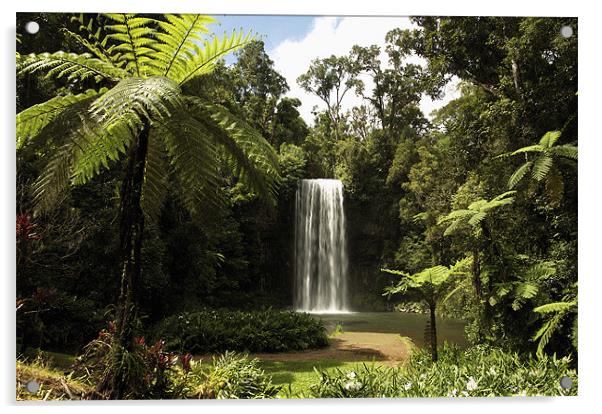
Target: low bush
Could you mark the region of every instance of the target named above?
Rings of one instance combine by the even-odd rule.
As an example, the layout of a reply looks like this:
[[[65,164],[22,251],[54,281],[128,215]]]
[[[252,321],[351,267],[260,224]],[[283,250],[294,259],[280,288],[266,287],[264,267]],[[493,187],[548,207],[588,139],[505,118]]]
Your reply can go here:
[[[349,371],[336,370],[329,372],[320,372],[321,377],[320,382],[310,387],[310,396],[320,398],[359,397],[470,397],[503,396],[544,396],[577,395],[577,373],[569,367],[570,359],[566,357],[558,359],[554,357],[546,357],[539,359],[532,357],[523,357],[494,348],[486,347],[474,347],[464,351],[446,344],[440,351],[440,358],[438,362],[432,363],[427,352],[423,350],[416,351],[409,362],[398,368],[386,367],[362,364]],[[571,388],[566,390],[561,387],[560,381],[565,375],[572,380]]]
[[[207,368],[201,362],[190,361],[187,368],[177,369],[172,375],[173,389],[172,394],[184,398],[190,399],[194,398],[203,399],[213,398],[220,399],[255,399],[274,398],[282,387],[272,384],[272,378],[259,368],[257,359],[250,359],[245,355],[241,355],[234,352],[227,352],[220,356],[214,357],[211,365]]]
[[[281,352],[295,350],[302,350],[327,346],[328,342],[327,334],[322,322],[308,314],[289,311],[280,311],[269,309],[260,311],[205,310],[189,313],[185,313],[167,318],[158,324],[153,331],[154,339],[162,338],[165,342],[165,349],[170,351],[187,352],[198,354],[213,353],[228,351],[263,352]]]

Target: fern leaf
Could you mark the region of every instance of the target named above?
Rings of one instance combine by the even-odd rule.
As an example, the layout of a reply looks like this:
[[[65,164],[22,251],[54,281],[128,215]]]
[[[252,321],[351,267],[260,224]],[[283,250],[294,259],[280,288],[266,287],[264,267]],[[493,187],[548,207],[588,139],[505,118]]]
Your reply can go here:
[[[236,118],[225,108],[219,105],[205,103],[198,98],[189,97],[189,102],[193,104],[201,116],[197,120],[201,122],[211,119],[213,123],[205,123],[206,127],[213,135],[229,156],[232,164],[235,168],[235,173],[243,183],[265,200],[274,204],[280,179],[277,155],[272,146],[257,132],[241,120]]]
[[[168,193],[168,163],[165,154],[165,148],[163,140],[159,135],[155,129],[152,129],[149,136],[149,140],[146,165],[142,194],[141,205],[144,212],[151,220],[155,220],[159,217],[166,198]]]
[[[122,14],[105,14],[115,24],[106,26],[106,31],[112,32],[106,37],[116,42],[115,51],[121,52],[119,60],[125,63],[125,69],[137,76],[145,76],[152,71],[152,58],[155,52],[153,47],[156,43],[155,34],[156,30],[152,27],[155,21],[149,18],[138,17],[134,14],[120,13]]]
[[[89,90],[84,93],[76,95],[64,95],[55,97],[43,103],[35,105],[19,113],[16,117],[16,128],[17,150],[24,145],[32,138],[39,134],[41,130],[55,119],[65,110],[69,107],[79,102],[91,99],[106,92],[106,88],[99,91]]]
[[[46,73],[45,78],[60,78],[64,77],[71,81],[76,81],[80,82],[89,78],[93,78],[98,82],[104,79],[112,81],[117,81],[129,77],[129,73],[122,69],[105,61],[93,57],[88,53],[77,55],[79,54],[69,53],[60,51],[53,53],[32,54],[21,57],[17,67],[17,75],[41,72]]]
[[[549,150],[551,154],[556,156],[573,160],[577,161],[578,157],[578,147],[573,145],[567,144],[565,145],[561,145],[553,147]]]
[[[528,172],[532,165],[532,161],[528,161],[519,167],[511,176],[508,182],[508,188],[512,189],[516,187],[516,186],[522,179],[526,174]]]
[[[202,35],[208,32],[206,25],[215,21],[212,17],[195,14],[187,14],[183,15],[164,15],[166,21],[160,21],[156,23],[161,30],[156,33],[156,36],[159,41],[154,47],[158,52],[152,57],[158,61],[156,67],[158,75],[179,79],[184,73],[188,60],[192,57],[196,44],[202,42]]]
[[[225,34],[220,43],[217,37],[213,36],[213,41],[208,40],[204,42],[202,47],[197,44],[193,44],[191,55],[183,69],[176,77],[171,78],[182,84],[192,79],[212,71],[216,62],[224,56],[244,47],[254,39],[252,33],[245,34],[241,31],[233,31],[231,35]]]
[[[540,314],[555,313],[564,312],[569,310],[576,306],[575,300],[570,302],[555,302],[546,304],[535,308],[533,311]]]
[[[552,204],[556,206],[561,202],[564,194],[564,182],[563,177],[558,168],[552,167],[546,177],[546,181],[545,185],[547,194]]]
[[[532,145],[530,146],[524,147],[517,150],[511,153],[512,156],[519,154],[533,152],[540,153],[544,151],[544,147],[541,145]]]
[[[541,139],[540,138],[539,144],[545,148],[551,148],[561,136],[561,132],[559,131],[550,131],[546,133],[545,133]]]
[[[547,155],[543,154],[534,160],[533,166],[532,173],[533,178],[537,181],[542,181],[546,176],[552,167],[553,163],[553,159]]]
[[[110,129],[114,124],[125,120],[131,129],[137,129],[146,123],[152,125],[164,122],[175,113],[182,111],[184,102],[180,88],[175,82],[163,77],[139,78],[135,77],[123,80],[93,103],[91,111],[105,127]]]

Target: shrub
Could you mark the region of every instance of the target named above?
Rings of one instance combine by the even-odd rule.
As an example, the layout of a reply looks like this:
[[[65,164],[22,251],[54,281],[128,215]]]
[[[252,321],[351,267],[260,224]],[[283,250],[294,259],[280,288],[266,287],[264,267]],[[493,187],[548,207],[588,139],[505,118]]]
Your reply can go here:
[[[323,347],[329,344],[326,331],[321,321],[307,314],[288,311],[278,311],[269,309],[260,311],[205,310],[189,313],[185,313],[167,318],[155,327],[153,337],[165,339],[165,349],[171,351],[198,353],[215,353],[227,351],[264,352],[280,352]]]
[[[440,360],[434,364],[425,350],[417,351],[408,363],[398,368],[389,368],[363,364],[350,371],[321,372],[320,382],[310,387],[310,395],[319,398],[360,397],[454,397],[517,396],[552,396],[577,394],[577,376],[575,371],[569,368],[570,359],[566,357],[559,359],[552,357],[545,357],[538,359],[531,357],[523,357],[494,348],[484,347],[474,347],[462,352],[457,348],[446,345],[440,350]],[[565,376],[571,377],[574,385],[567,391],[560,386],[560,379]]]
[[[258,367],[258,359],[249,360],[246,355],[240,355],[234,352],[227,352],[221,356],[213,358],[213,364],[206,370],[201,363],[192,361],[189,370],[182,370],[177,374],[173,376],[174,395],[179,395],[179,398],[194,398],[205,399],[209,398],[224,399],[253,399],[274,398],[279,391],[281,387],[273,385],[271,376],[266,375],[264,371]]]

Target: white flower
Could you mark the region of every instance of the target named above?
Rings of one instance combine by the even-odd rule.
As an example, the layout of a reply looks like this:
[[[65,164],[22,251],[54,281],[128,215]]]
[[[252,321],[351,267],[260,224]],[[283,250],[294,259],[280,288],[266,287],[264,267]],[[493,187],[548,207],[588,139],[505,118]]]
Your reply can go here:
[[[344,385],[345,390],[350,391],[356,391],[360,389],[362,385],[362,383],[353,381],[350,381]]]
[[[407,382],[404,386],[404,388],[406,391],[410,389],[411,389],[412,385],[412,383],[411,382]]]
[[[469,395],[467,391],[462,391],[462,396],[466,397],[470,396]]]
[[[350,379],[354,379],[356,377],[356,373],[353,371],[349,371],[351,372],[348,372],[346,376]]]
[[[477,384],[473,377],[469,377],[469,380],[466,385],[466,389],[469,391],[473,391],[473,390],[477,389]]]
[[[495,376],[496,374],[496,369],[495,371],[494,367],[490,367],[489,371],[488,369],[489,374]]]
[[[451,392],[451,396],[456,397],[457,395],[458,390],[454,388]]]
[[[420,375],[420,379],[426,379],[427,375],[424,373]]]

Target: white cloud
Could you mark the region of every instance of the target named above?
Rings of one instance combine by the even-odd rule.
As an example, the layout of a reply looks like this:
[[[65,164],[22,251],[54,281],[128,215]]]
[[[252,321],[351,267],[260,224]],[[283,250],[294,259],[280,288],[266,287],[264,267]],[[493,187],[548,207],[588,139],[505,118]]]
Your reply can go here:
[[[381,62],[386,65],[387,59],[384,49],[385,36],[389,30],[396,28],[408,29],[414,27],[408,17],[319,17],[314,19],[313,26],[304,38],[297,40],[286,39],[276,46],[270,53],[275,65],[275,69],[285,77],[291,89],[287,96],[297,97],[303,102],[300,111],[301,115],[309,124],[313,123],[312,108],[316,106],[321,109],[325,109],[325,104],[318,98],[306,92],[299,87],[296,80],[299,76],[307,71],[313,59],[318,58],[324,58],[334,55],[338,56],[348,54],[353,45],[367,46],[376,45],[381,46]],[[426,96],[421,102],[421,107],[427,116],[432,110],[442,106],[459,94],[455,92],[446,94],[444,100],[432,101]],[[362,99],[352,94],[348,94],[343,103],[343,111],[362,103]],[[370,91],[372,87],[371,82],[366,81],[366,90]]]

